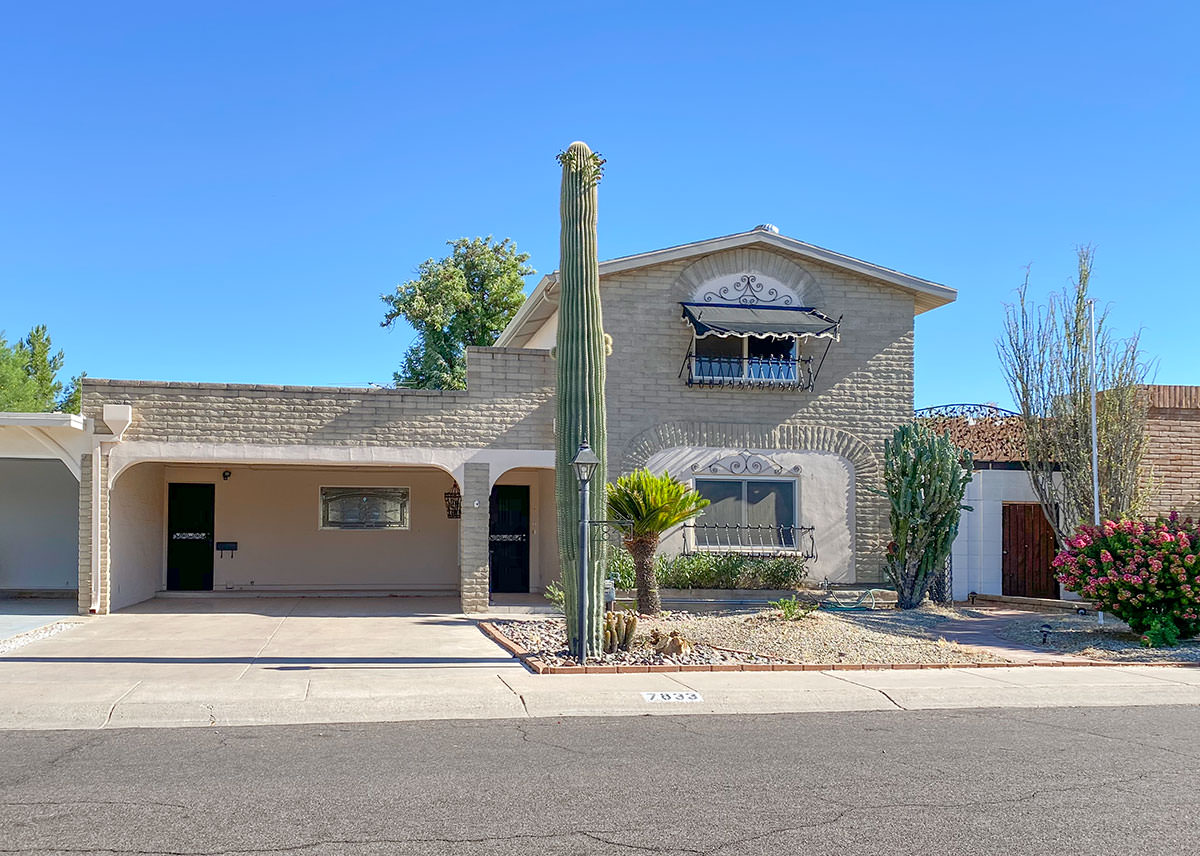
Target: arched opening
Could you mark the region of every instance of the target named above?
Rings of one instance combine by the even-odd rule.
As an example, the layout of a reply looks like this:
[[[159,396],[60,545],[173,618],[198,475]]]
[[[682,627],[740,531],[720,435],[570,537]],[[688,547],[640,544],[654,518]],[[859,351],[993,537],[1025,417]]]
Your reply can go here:
[[[489,589],[492,602],[498,604],[536,602],[549,583],[559,579],[554,469],[541,467],[515,467],[504,471],[495,480],[491,488],[489,507]]]
[[[108,554],[110,609],[119,609],[166,591],[250,593],[293,592],[346,592],[441,596],[458,595],[460,511],[447,500],[460,486],[448,469],[434,464],[383,466],[321,464],[142,462],[126,464],[113,481],[109,497]]]

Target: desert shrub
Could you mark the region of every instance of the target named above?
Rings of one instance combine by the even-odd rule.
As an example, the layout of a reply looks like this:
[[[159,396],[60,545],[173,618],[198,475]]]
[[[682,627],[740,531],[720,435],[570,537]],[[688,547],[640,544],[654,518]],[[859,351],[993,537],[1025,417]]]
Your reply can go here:
[[[634,563],[631,555],[624,549],[611,549],[608,553],[609,559],[607,569],[607,578],[613,581],[617,589],[630,590],[636,588],[636,579]]]
[[[806,562],[803,557],[782,556],[778,557],[751,557],[730,553],[695,553],[656,557],[655,573],[660,587],[676,589],[703,588],[714,589],[790,589],[798,587],[807,576]],[[619,589],[631,589],[636,585],[632,559],[623,551],[614,551],[611,555],[607,573]]]
[[[1200,630],[1200,527],[1190,518],[1182,521],[1173,513],[1167,518],[1160,518],[1152,524],[1138,521],[1105,522],[1100,527],[1082,526],[1054,561],[1059,580],[1065,588],[1093,601],[1096,609],[1111,613],[1127,623],[1147,647],[1172,646],[1181,638],[1193,638]]]
[[[768,605],[779,611],[783,619],[789,621],[799,620],[809,615],[819,607],[818,603],[813,601],[801,601],[794,595],[790,598],[784,598],[774,601],[769,601]]]
[[[561,613],[565,614],[565,592],[561,585],[556,581],[551,581],[545,586],[544,597]]]
[[[755,584],[744,586],[748,588],[787,589],[798,587],[807,576],[806,560],[798,557],[766,557],[749,560],[746,570],[747,580]]]

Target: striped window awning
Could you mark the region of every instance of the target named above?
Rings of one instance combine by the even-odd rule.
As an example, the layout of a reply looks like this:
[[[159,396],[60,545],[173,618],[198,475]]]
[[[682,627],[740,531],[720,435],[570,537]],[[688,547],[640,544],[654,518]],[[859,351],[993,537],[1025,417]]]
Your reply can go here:
[[[758,304],[696,303],[683,302],[683,319],[694,328],[697,337],[758,336],[795,336],[803,338],[823,338],[838,341],[840,336],[840,319],[834,319],[813,308]]]

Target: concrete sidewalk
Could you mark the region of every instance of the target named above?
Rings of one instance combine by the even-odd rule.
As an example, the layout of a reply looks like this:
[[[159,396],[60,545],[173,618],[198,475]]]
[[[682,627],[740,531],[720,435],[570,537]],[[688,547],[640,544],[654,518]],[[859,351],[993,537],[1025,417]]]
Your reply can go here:
[[[736,714],[1005,707],[1062,707],[1175,704],[1200,704],[1200,669],[1159,667],[1047,667],[813,672],[665,673],[634,675],[533,675],[499,649],[462,616],[404,612],[379,604],[281,601],[258,604],[248,613],[180,614],[160,604],[87,622],[83,627],[27,645],[0,659],[0,729],[110,728],[669,714]]]
[[[0,729],[48,729],[282,724],[669,714],[743,714],[1010,707],[1060,707],[1200,704],[1200,670],[1154,667],[1062,667],[778,673],[688,673],[632,675],[534,676],[516,664],[474,669],[392,667],[346,663],[312,675],[283,672],[250,672],[242,676],[184,675],[171,680],[125,678],[100,681],[6,681],[0,707]],[[695,693],[696,701],[649,701],[644,693],[665,694],[681,699]]]

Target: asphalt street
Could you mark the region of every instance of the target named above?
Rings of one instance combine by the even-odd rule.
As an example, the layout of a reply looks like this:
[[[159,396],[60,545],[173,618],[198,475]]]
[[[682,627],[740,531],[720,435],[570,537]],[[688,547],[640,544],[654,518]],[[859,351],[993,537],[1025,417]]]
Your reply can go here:
[[[578,854],[582,853],[747,854],[1200,854],[1195,706],[899,711],[742,716],[628,717],[211,728],[0,732],[0,853],[221,854]]]

